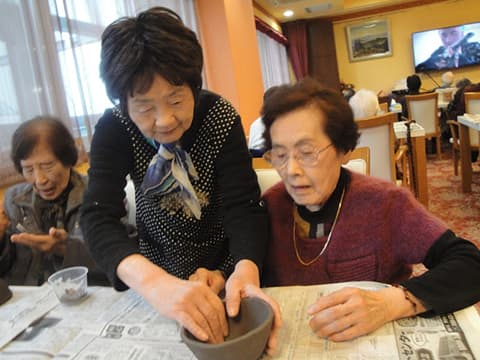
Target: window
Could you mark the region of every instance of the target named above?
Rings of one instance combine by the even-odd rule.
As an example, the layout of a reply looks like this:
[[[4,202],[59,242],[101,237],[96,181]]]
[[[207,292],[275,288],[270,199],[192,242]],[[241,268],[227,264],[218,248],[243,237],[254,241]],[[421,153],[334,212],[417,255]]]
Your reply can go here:
[[[3,185],[17,181],[21,178],[15,171],[9,157],[11,136],[20,122],[41,114],[50,114],[65,120],[76,138],[83,140],[84,147],[88,150],[95,123],[104,111],[112,105],[105,92],[103,83],[99,76],[100,48],[100,39],[105,26],[121,16],[132,16],[153,6],[165,6],[178,13],[188,27],[196,30],[196,18],[193,0],[54,0],[42,1],[0,0],[0,133],[0,167],[1,181]]]

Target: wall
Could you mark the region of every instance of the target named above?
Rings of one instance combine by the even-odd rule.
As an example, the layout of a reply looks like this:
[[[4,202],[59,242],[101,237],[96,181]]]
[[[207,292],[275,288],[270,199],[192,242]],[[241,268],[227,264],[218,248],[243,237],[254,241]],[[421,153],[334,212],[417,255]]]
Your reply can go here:
[[[376,92],[383,90],[388,93],[396,81],[414,73],[413,58],[411,43],[411,32],[421,31],[439,27],[451,26],[471,22],[480,21],[480,0],[453,0],[445,2],[426,5],[358,19],[334,23],[334,35],[339,74],[341,80],[347,83],[353,83],[357,89],[362,88],[368,88]],[[388,19],[390,23],[393,56],[376,59],[354,62],[349,61],[346,41],[345,26],[356,22],[375,19]],[[456,81],[466,76],[475,82],[480,82],[480,65],[454,71]],[[427,76],[422,74],[422,89],[431,89],[437,86]],[[439,84],[442,71],[430,73]]]
[[[263,84],[256,35],[252,2],[241,0],[197,0],[196,2],[201,44],[203,49],[205,77],[209,89],[221,95],[231,102],[240,114],[245,132],[248,133],[249,126],[258,116],[263,98]]]
[[[281,26],[276,19],[271,16],[268,12],[259,6],[257,3],[253,2],[254,15],[274,29],[282,34],[282,30]]]

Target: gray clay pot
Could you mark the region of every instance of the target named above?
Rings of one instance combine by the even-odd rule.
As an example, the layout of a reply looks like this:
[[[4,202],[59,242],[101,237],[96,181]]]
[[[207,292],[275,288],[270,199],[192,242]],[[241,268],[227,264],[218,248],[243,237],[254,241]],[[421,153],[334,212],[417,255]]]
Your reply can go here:
[[[202,342],[193,337],[188,330],[182,328],[181,333],[181,338],[199,360],[255,360],[261,357],[265,349],[270,332],[273,319],[273,312],[270,306],[264,301],[258,298],[244,298],[241,302],[239,314],[236,318],[228,318],[229,334],[221,344],[210,344]]]

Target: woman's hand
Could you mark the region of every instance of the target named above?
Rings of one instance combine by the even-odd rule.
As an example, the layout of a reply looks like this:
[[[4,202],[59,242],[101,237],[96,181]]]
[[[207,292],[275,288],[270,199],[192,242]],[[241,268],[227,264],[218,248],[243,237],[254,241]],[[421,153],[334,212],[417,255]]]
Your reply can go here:
[[[202,281],[191,281],[183,280],[169,274],[140,254],[133,254],[123,259],[117,268],[117,274],[123,281],[138,293],[162,315],[175,320],[183,326],[199,340],[211,343],[219,343],[224,341],[224,337],[228,335],[228,326],[225,311],[224,304],[214,291]]]
[[[308,314],[312,316],[309,323],[310,327],[319,337],[328,339],[334,341],[346,341],[370,333],[379,328],[386,323],[399,318],[415,315],[413,310],[412,303],[406,300],[402,289],[391,287],[377,291],[364,290],[356,288],[346,287],[330,294],[319,298],[308,310]]]
[[[280,308],[276,301],[265,294],[259,287],[259,275],[257,266],[251,260],[242,260],[237,263],[234,271],[228,279],[226,283],[226,295],[225,299],[228,316],[235,317],[238,313],[241,299],[245,297],[257,297],[267,302],[272,308],[274,315],[274,319],[270,336],[267,345],[267,352],[269,355],[273,355],[276,349],[277,343],[277,335],[282,323]]]
[[[189,277],[189,281],[199,281],[206,285],[214,291],[217,295],[224,289],[225,285],[225,280],[223,275],[221,271],[217,270],[209,270],[205,268],[199,268]]]
[[[63,256],[65,252],[67,240],[67,232],[63,229],[59,229],[51,227],[48,234],[33,234],[25,232],[11,235],[11,241],[18,244],[22,244],[31,248],[36,249],[42,252],[49,253],[53,253],[56,255]]]

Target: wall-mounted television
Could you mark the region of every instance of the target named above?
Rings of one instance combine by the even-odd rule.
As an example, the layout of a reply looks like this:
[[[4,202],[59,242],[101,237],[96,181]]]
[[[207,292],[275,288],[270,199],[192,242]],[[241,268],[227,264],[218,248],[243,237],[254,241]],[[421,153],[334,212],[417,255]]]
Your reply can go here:
[[[431,71],[453,69],[480,64],[480,22],[476,22],[449,27],[439,28],[418,32],[412,33],[412,41],[415,72],[419,73]]]

